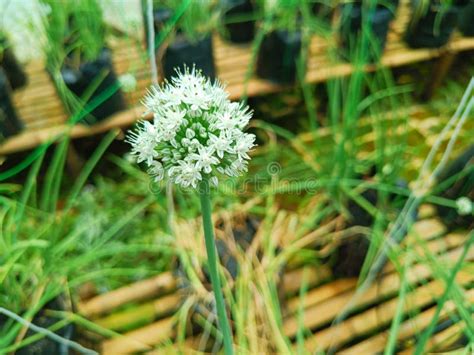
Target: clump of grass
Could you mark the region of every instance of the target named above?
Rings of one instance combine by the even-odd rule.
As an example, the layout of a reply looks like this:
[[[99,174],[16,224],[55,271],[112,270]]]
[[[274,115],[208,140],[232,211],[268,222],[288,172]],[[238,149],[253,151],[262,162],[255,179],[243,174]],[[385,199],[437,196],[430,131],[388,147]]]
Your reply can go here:
[[[136,238],[124,242],[121,232],[154,202],[154,196],[149,196],[136,203],[134,207],[123,213],[120,218],[104,225],[100,216],[95,216],[86,224],[83,219],[85,215],[77,215],[79,198],[83,187],[93,169],[115,137],[115,133],[111,133],[102,141],[65,197],[65,191],[60,192],[63,178],[65,156],[67,151],[68,140],[63,141],[56,149],[50,165],[46,167],[46,174],[48,178],[42,187],[37,181],[44,162],[44,151],[33,164],[24,185],[19,192],[9,188],[10,193],[1,197],[2,212],[1,225],[2,263],[5,267],[1,271],[0,302],[2,306],[29,321],[34,320],[38,312],[51,301],[60,296],[65,298],[69,304],[76,301],[75,291],[82,285],[94,280],[99,288],[107,285],[104,280],[119,280],[124,277],[133,278],[138,274],[146,275],[152,269],[156,271],[158,264],[146,271],[126,263],[133,255],[148,253],[167,253],[167,247],[161,244],[154,247]],[[44,335],[27,334],[21,324],[9,321],[1,330],[0,347],[12,351],[27,345],[33,340],[40,340]],[[59,328],[69,323],[60,317],[52,317]],[[96,201],[85,198],[81,203],[87,203],[90,209]],[[60,203],[63,207],[57,210]]]
[[[83,61],[92,61],[96,59],[102,49],[105,45],[106,27],[103,18],[102,8],[97,0],[83,0],[76,2],[67,0],[61,1],[57,1],[41,0],[44,13],[43,23],[45,36],[43,46],[46,59],[46,67],[51,73],[59,70],[65,61],[71,61],[77,65]]]

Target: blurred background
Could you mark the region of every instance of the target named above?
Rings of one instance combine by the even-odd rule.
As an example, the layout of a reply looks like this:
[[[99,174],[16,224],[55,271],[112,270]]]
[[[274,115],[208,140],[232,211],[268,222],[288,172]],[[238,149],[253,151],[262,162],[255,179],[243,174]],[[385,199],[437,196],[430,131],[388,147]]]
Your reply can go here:
[[[246,175],[225,180],[212,193],[214,224],[224,292],[236,354],[383,353],[387,354],[472,353],[474,341],[473,203],[474,197],[474,0],[338,0],[0,0],[0,353],[37,354],[223,353],[204,245],[198,193],[151,180],[144,166],[133,159],[126,137],[139,121],[156,119],[142,105],[148,89],[174,77],[177,69],[196,68],[212,81],[221,80],[231,100],[249,105],[253,113],[248,130],[258,137]]]

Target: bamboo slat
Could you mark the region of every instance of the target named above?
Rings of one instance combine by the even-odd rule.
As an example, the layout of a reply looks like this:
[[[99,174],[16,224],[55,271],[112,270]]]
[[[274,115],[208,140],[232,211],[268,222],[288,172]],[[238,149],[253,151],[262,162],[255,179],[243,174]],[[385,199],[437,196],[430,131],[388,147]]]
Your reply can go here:
[[[53,85],[41,62],[32,62],[25,67],[30,80],[26,87],[14,92],[13,99],[19,115],[23,120],[26,127],[25,131],[0,143],[0,155],[5,155],[20,151],[31,149],[61,134],[69,134],[73,139],[102,133],[113,128],[130,126],[139,119],[143,110],[137,106],[146,89],[150,84],[149,64],[142,44],[129,38],[112,38],[110,42],[115,70],[119,76],[130,72],[137,78],[137,87],[135,91],[125,95],[129,109],[91,127],[76,125],[72,129],[67,126],[68,115],[60,101]],[[255,96],[281,91],[283,87],[253,76],[251,66],[251,48],[247,46],[233,46],[214,35],[214,53],[217,74],[222,81],[227,84],[231,99],[237,99],[243,96]],[[474,49],[474,38],[465,38],[456,33],[446,47],[438,49],[411,49],[404,44],[402,39],[410,14],[407,0],[401,2],[396,19],[392,22],[385,51],[381,61],[382,65],[394,67],[435,58],[449,51],[457,52]],[[305,80],[310,83],[321,82],[333,77],[350,75],[354,68],[348,63],[335,59],[334,51],[338,38],[324,38],[315,36],[311,39]],[[376,69],[375,65],[368,65],[365,69],[369,71]],[[249,69],[250,74],[246,80]]]
[[[150,350],[154,346],[172,337],[174,333],[174,320],[170,317],[159,321],[134,331],[127,333],[122,337],[115,339],[105,341],[102,345],[101,354],[108,354],[112,355],[119,354],[128,354],[136,352]]]
[[[175,277],[173,276],[171,272],[166,272],[155,277],[141,281],[126,287],[118,289],[102,295],[97,296],[78,306],[79,312],[85,316],[90,317],[94,317],[108,312],[127,303],[134,302],[151,298],[151,297],[169,293],[175,290],[177,285]]]
[[[398,332],[398,339],[408,339],[418,334],[423,329],[427,327],[436,311],[436,306],[434,306],[405,321],[401,325]],[[354,355],[371,353],[372,354],[382,352],[386,344],[389,337],[389,331],[385,331],[375,335],[344,350],[344,353]],[[440,319],[443,319],[457,309],[453,301],[447,301],[440,315]],[[474,290],[469,290],[466,294],[467,301],[473,303],[474,301]]]
[[[305,340],[305,348],[310,352],[326,350],[330,347],[336,347],[354,338],[368,333],[390,322],[397,309],[398,301],[397,297],[390,300],[350,318],[346,321],[317,332],[309,339]],[[443,293],[445,286],[443,282],[439,280],[435,280],[417,288],[406,296],[405,303],[404,312],[407,313],[415,311],[433,302],[434,298],[438,297]],[[474,275],[464,274],[458,274],[457,281],[460,284],[465,284],[474,280]]]
[[[155,319],[159,319],[172,313],[177,309],[181,302],[181,295],[175,293],[137,306],[120,312],[115,313],[95,321],[97,325],[110,330],[119,331],[135,326],[136,324],[149,323]]]
[[[429,353],[439,353],[439,351],[434,350],[441,345],[443,348],[447,348],[457,341],[463,333],[464,329],[463,325],[460,323],[456,323],[448,328],[436,333],[429,339],[425,348],[429,349]],[[409,348],[405,349],[398,354],[405,355],[410,355],[415,354],[416,346],[410,346]],[[441,351],[441,353],[449,353],[447,352]]]
[[[312,307],[306,308],[304,314],[303,324],[306,328],[310,329],[318,327],[328,323],[350,302],[353,296],[352,292],[347,292],[331,298]],[[402,284],[398,273],[392,273],[387,275],[367,289],[363,296],[354,303],[354,308],[366,306],[377,301],[378,299],[391,296],[397,292]],[[410,269],[407,279],[410,284],[414,284],[427,280],[432,274],[432,269],[425,264],[418,264]],[[300,324],[298,318],[291,316],[284,320],[283,332],[290,337],[294,337]],[[446,262],[454,261],[462,254],[462,247],[446,253],[438,258]],[[474,257],[474,250],[470,250],[469,261]]]

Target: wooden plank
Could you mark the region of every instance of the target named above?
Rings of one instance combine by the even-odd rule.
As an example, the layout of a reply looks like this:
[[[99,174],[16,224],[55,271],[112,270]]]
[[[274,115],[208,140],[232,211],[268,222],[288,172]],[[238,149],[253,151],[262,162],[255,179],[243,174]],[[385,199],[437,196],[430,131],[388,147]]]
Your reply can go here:
[[[152,301],[141,304],[135,307],[118,312],[115,312],[103,318],[96,319],[94,322],[98,325],[104,328],[116,331],[120,331],[124,329],[130,329],[137,324],[150,323],[156,319],[159,319],[170,314],[175,311],[182,302],[182,297],[178,292],[161,297]]]
[[[175,333],[174,328],[174,318],[169,317],[134,331],[125,334],[118,338],[105,341],[102,344],[101,354],[107,355],[128,354],[143,351],[151,350],[152,347],[173,337]]]
[[[141,118],[147,118],[141,116],[143,111],[141,107],[137,107],[129,110],[118,113],[103,121],[92,126],[88,126],[80,124],[71,127],[67,125],[56,126],[40,129],[33,131],[25,131],[14,137],[16,139],[7,139],[0,147],[0,154],[9,154],[15,152],[33,148],[44,143],[52,141],[67,133],[71,138],[79,138],[107,132],[112,129],[120,127],[127,127],[131,125]]]
[[[412,245],[409,248],[410,252],[416,255],[424,257],[426,253],[425,251],[425,247],[433,254],[440,254],[449,250],[453,249],[462,245],[466,242],[466,234],[458,232],[456,233],[451,233],[434,240],[431,240],[426,246],[413,243],[409,243]],[[391,272],[395,270],[395,265],[389,262],[384,269],[385,273]],[[402,261],[404,258],[402,255]]]
[[[304,268],[301,268],[286,272],[283,278],[283,287],[286,294],[293,294],[299,290],[302,284],[304,272]],[[329,268],[325,265],[318,267],[307,267],[307,282],[310,287],[318,284],[324,280],[330,277],[331,273]]]
[[[390,322],[397,309],[398,301],[397,297],[367,310],[352,317],[340,323],[317,332],[308,339],[305,340],[305,347],[307,351],[313,352],[317,352],[326,350],[330,347],[338,347],[342,345],[355,337],[363,335],[386,325]],[[435,280],[417,288],[413,291],[407,294],[405,302],[404,312],[409,313],[424,307],[432,303],[434,298],[439,297],[444,292],[445,286],[444,282],[440,280]],[[474,280],[474,276],[467,273],[459,273],[456,280],[461,284],[466,284]]]
[[[451,326],[433,335],[428,341],[426,345],[426,349],[429,349],[427,353],[446,353],[436,349],[441,346],[441,350],[447,348],[456,342],[460,337],[463,333],[464,327],[462,323],[456,323]],[[403,355],[410,355],[415,354],[416,346],[410,346],[398,354]]]
[[[436,218],[431,218],[429,219],[425,219],[418,222],[414,224],[413,229],[409,232],[419,236],[425,240],[429,240],[438,237],[442,235],[446,232],[446,228],[444,224]]]
[[[168,317],[133,331],[127,332],[121,337],[115,339],[107,340],[102,343],[102,350],[103,354],[128,353],[139,351],[144,351],[170,337],[174,336],[172,317]],[[81,312],[89,316],[95,316],[127,303],[140,301],[144,294],[150,295],[153,291],[154,283],[153,279],[149,279],[132,285],[133,287],[125,287],[94,298],[90,300],[79,308]],[[134,314],[125,310],[124,312],[113,313],[106,317],[94,320],[94,322],[99,325],[111,329],[119,328],[127,322],[130,324],[141,319],[141,311]],[[181,297],[176,294],[158,298],[144,306],[152,313],[156,312],[156,318],[163,314],[168,314],[179,305]],[[304,271],[302,268],[285,273],[284,282],[285,292],[294,292],[299,288],[302,281]],[[307,268],[308,283],[313,284],[318,283],[324,275],[328,275],[329,269],[322,267],[322,272],[317,268]],[[111,306],[110,301],[115,302],[115,304]],[[153,334],[154,331],[161,335]]]
[[[406,320],[401,324],[398,333],[398,339],[402,340],[410,338],[420,333],[422,329],[426,328],[429,325],[432,318],[435,314],[437,307],[436,305],[422,312],[417,315]],[[375,335],[363,341],[362,341],[351,347],[344,349],[344,353],[353,355],[364,354],[373,354],[383,352],[389,337],[389,331],[387,330]],[[444,318],[448,315],[456,310],[455,302],[451,301],[446,302],[440,315],[440,319]],[[474,289],[473,289],[466,292],[466,298],[470,303],[474,302]]]
[[[78,310],[83,315],[92,318],[110,311],[128,303],[135,302],[171,292],[177,288],[176,277],[170,272],[165,272],[155,277],[141,281],[95,297],[82,304],[78,304]]]
[[[311,307],[354,288],[357,284],[357,279],[353,278],[354,279],[343,279],[334,281],[311,290],[305,295],[303,304],[304,308]],[[290,314],[296,313],[301,305],[301,301],[299,297],[295,297],[287,302],[287,308]]]
[[[315,328],[323,325],[329,322],[346,306],[353,296],[353,292],[347,292],[315,305],[306,309],[304,313],[303,325],[309,329]],[[401,283],[399,273],[391,273],[384,276],[377,282],[368,288],[364,295],[357,300],[354,305],[355,308],[367,305],[382,297],[386,297],[395,293],[400,287]],[[430,267],[424,264],[416,264],[410,270],[407,277],[407,281],[411,284],[423,281],[431,276],[432,272]],[[285,335],[291,337],[295,336],[299,326],[299,322],[297,317],[290,315],[285,319],[283,329]],[[444,261],[454,261],[462,254],[462,248],[458,248],[438,258]],[[468,261],[474,257],[474,250],[469,250]]]
[[[352,279],[346,279],[336,280],[329,283],[310,290],[306,295],[303,304],[304,308],[308,308],[345,292],[354,290],[357,284],[357,280],[354,278]],[[465,234],[459,233],[453,233],[444,237],[430,241],[426,247],[432,254],[439,254],[444,251],[461,246],[464,244],[466,238]],[[295,297],[295,298],[288,300],[286,308],[289,314],[296,313],[301,304],[299,297]],[[396,270],[390,262],[384,269],[384,273],[392,273]],[[417,246],[414,252],[419,255],[424,255],[425,251],[421,246]]]

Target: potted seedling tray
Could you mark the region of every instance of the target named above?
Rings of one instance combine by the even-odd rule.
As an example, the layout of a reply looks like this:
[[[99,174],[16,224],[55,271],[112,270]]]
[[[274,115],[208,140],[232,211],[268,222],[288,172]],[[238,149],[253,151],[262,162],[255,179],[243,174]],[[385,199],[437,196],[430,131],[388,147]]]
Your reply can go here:
[[[200,69],[204,75],[212,79],[215,78],[215,69],[213,47],[212,29],[214,24],[214,5],[210,0],[194,1],[189,2],[183,13],[181,3],[171,0],[163,0],[158,8],[160,12],[159,18],[155,20],[155,28],[158,28],[158,33],[169,19],[173,18],[173,26],[170,27],[170,31],[163,42],[158,44],[162,47],[157,48],[157,62],[161,64],[164,78],[169,79],[175,75],[177,70],[183,70],[184,67]]]
[[[401,301],[397,298],[401,283],[401,276],[393,264],[386,265],[384,272],[366,291],[352,308],[351,317],[343,320],[333,327],[335,319],[357,293],[357,280],[353,278],[333,280],[327,265],[299,265],[286,269],[281,287],[285,292],[285,302],[287,310],[283,313],[281,331],[292,342],[291,346],[296,346],[298,330],[302,326],[308,331],[304,341],[304,347],[309,353],[318,347],[323,351],[342,349],[358,354],[383,352],[386,345],[387,323],[396,316],[396,305]],[[209,333],[186,330],[184,340],[177,335],[178,312],[183,307],[179,300],[183,296],[182,288],[178,288],[176,274],[164,272],[151,278],[134,283],[87,300],[82,305],[83,314],[95,323],[108,329],[120,320],[125,321],[134,309],[142,308],[147,319],[155,312],[155,317],[137,328],[120,331],[123,336],[108,336],[101,344],[101,354],[134,353],[153,350],[164,353],[179,349],[185,353],[202,352],[211,352],[212,344],[205,346],[209,341]],[[428,325],[436,308],[436,300],[445,291],[442,282],[433,278],[433,271],[422,262],[410,261],[409,291],[405,300],[409,317],[401,321],[405,337],[397,342],[397,349],[409,349],[418,333]],[[426,243],[426,247],[438,260],[451,266],[455,264],[461,254],[468,231],[452,234],[447,233],[445,227],[437,220],[433,206],[423,205],[420,211],[420,219],[415,222],[413,230],[402,243],[399,261],[402,266],[408,262],[407,255],[411,251],[406,247],[421,237]],[[280,211],[287,218],[278,218],[279,222],[275,228],[285,237],[284,244],[293,237],[295,225],[304,224],[308,217],[306,211],[302,214]],[[466,286],[472,283],[473,276],[465,271],[456,279]],[[383,311],[386,316],[373,322],[363,321]],[[439,323],[443,324],[455,307],[449,306]],[[180,232],[194,230],[195,224],[183,228],[177,227]],[[465,296],[471,303],[474,295],[472,287]],[[342,332],[341,329],[351,329],[351,332]],[[307,287],[302,298],[302,287]],[[300,317],[303,309],[305,316]],[[469,261],[474,256],[468,255]],[[413,328],[413,323],[420,325]],[[248,310],[253,313],[254,307]]]

